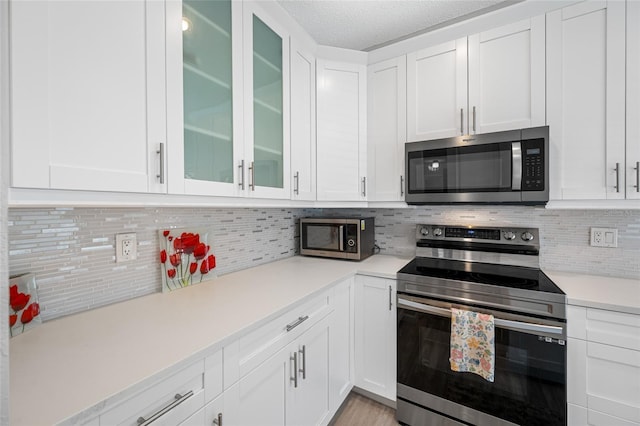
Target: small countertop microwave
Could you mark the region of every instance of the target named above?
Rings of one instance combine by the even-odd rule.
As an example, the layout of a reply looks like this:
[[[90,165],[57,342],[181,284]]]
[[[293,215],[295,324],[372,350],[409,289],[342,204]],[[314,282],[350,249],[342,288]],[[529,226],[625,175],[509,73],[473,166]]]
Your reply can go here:
[[[409,204],[451,204],[455,203],[514,204],[540,205],[547,203],[549,196],[549,130],[548,126],[518,130],[472,135],[409,143],[405,144],[405,160],[407,183],[405,201]]]
[[[374,253],[375,243],[375,235],[374,218],[300,218],[300,254],[305,255],[354,260],[363,260]]]

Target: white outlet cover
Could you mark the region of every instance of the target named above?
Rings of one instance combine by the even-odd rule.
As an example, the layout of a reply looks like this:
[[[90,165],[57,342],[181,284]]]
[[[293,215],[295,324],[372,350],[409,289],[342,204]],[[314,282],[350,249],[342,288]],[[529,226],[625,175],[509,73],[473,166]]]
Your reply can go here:
[[[137,259],[137,239],[135,233],[125,233],[123,234],[116,234],[116,263],[133,260]]]
[[[597,228],[593,227],[595,228],[591,228],[590,239],[590,245],[596,247],[604,247],[613,248],[618,247],[618,230],[615,228]]]

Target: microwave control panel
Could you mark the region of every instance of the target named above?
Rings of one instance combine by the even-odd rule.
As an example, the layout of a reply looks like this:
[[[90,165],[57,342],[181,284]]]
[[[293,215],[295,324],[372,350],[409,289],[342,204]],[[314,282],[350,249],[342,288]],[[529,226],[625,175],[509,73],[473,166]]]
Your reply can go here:
[[[357,243],[358,237],[358,225],[354,224],[347,224],[345,227],[345,238],[344,251],[348,253],[358,253],[358,247]]]
[[[522,141],[523,161],[523,174],[521,187],[523,191],[541,191],[545,189],[545,170],[544,139],[532,139]]]

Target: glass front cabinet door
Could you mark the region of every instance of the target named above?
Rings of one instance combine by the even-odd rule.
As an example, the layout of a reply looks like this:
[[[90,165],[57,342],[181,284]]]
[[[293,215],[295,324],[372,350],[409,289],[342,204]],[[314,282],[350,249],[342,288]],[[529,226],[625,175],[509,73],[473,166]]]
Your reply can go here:
[[[229,196],[250,196],[277,198],[288,196],[288,169],[289,155],[288,125],[285,121],[288,112],[288,56],[288,35],[256,5],[249,2],[225,0],[168,0],[166,4],[167,38],[168,146],[169,191],[178,194]]]

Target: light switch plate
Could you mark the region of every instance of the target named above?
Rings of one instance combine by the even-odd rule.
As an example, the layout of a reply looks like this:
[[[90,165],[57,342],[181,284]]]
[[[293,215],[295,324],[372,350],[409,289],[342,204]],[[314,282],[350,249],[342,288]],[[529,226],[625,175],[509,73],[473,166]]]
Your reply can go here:
[[[590,241],[590,246],[601,247],[605,247],[614,248],[618,246],[618,233],[616,228],[597,228],[593,227],[595,228],[591,228]]]
[[[124,234],[116,234],[116,263],[125,261],[134,260],[137,258],[137,239],[135,233],[128,233]]]

